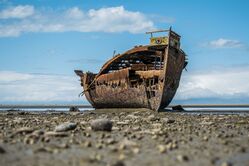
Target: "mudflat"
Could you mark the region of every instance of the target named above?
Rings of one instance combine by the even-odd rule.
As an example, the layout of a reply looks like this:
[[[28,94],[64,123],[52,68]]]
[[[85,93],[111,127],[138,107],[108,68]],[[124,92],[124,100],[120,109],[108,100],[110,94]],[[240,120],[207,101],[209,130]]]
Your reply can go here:
[[[237,114],[207,114],[176,112],[154,112],[144,109],[113,109],[109,110],[101,110],[78,112],[23,112],[25,111],[0,112],[0,165],[5,166],[11,165],[30,166],[62,166],[66,165],[113,166],[132,166],[136,165],[149,166],[179,165],[194,166],[206,165],[225,166],[240,166],[249,165],[249,113]]]

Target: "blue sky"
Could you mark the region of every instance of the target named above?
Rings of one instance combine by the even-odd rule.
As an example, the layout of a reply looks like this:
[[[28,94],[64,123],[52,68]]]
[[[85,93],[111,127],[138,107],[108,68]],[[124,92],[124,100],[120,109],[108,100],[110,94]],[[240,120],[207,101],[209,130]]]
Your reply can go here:
[[[182,36],[181,47],[188,55],[189,59],[188,72],[184,71],[179,90],[173,103],[234,103],[248,103],[249,95],[249,37],[249,20],[249,2],[245,0],[237,0],[201,1],[193,0],[185,1],[181,0],[171,1],[160,0],[148,1],[140,1],[82,0],[40,0],[28,1],[0,0],[0,103],[30,103],[49,102],[53,103],[64,102],[75,103],[86,102],[84,98],[77,98],[81,90],[78,79],[74,74],[74,69],[97,72],[104,62],[112,56],[114,50],[120,53],[137,45],[144,45],[148,43],[148,37],[144,34],[147,30],[167,28],[170,26]]]

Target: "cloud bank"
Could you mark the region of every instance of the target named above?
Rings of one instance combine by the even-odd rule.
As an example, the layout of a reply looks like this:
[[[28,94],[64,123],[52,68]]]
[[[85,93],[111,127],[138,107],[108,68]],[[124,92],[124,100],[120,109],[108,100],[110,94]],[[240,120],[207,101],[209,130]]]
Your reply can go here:
[[[238,98],[249,97],[249,86],[248,82],[249,78],[249,66],[245,66],[241,67],[236,67],[227,69],[225,68],[218,70],[189,73],[185,72],[182,78],[180,86],[177,93],[176,99],[181,100],[197,99],[204,98],[216,98],[225,99]]]
[[[154,28],[154,23],[144,14],[140,12],[136,11],[132,11],[126,10],[123,6],[113,7],[109,7],[97,9],[91,9],[87,11],[84,11],[77,7],[70,8],[66,10],[51,10],[46,9],[40,10],[36,9],[32,6],[28,5],[19,5],[11,8],[3,9],[0,13],[0,37],[15,37],[19,36],[24,33],[35,32],[67,32],[71,31],[78,32],[106,32],[111,33],[118,32],[141,33]]]
[[[0,102],[55,102],[59,101],[74,102],[82,101],[82,98],[79,98],[78,95],[82,90],[77,76],[50,75],[46,74],[37,74],[21,73],[10,71],[0,71]],[[246,97],[249,97],[249,86],[248,82],[249,78],[249,66],[245,66],[243,67],[236,67],[228,69],[223,68],[215,71],[192,72],[184,72],[181,82],[180,86],[175,97],[176,100],[180,100],[203,99],[208,98],[231,99],[235,98],[238,99]],[[86,101],[84,97],[83,100]]]
[[[10,71],[0,71],[0,101],[3,102],[55,102],[62,101],[67,102],[83,100],[77,96],[82,90],[80,86],[80,83],[77,77],[69,76],[58,75],[42,74],[37,74],[21,73]]]
[[[215,48],[234,48],[243,47],[244,45],[243,43],[237,40],[228,39],[220,38],[219,39],[211,41],[206,44],[208,47]]]
[[[12,19],[10,18],[22,19],[33,15],[35,11],[34,12],[34,7],[29,5],[20,5],[18,6],[5,9],[0,12],[0,19]]]

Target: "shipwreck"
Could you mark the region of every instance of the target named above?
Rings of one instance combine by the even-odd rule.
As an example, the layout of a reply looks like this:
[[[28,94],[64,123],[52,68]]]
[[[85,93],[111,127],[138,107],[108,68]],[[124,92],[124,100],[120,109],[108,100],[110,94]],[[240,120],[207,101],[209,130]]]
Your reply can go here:
[[[170,29],[168,30],[161,30],[146,32],[146,33],[151,35],[150,40],[150,44],[143,46],[136,46],[122,54],[118,54],[114,56],[104,64],[98,73],[85,72],[85,73],[80,70],[75,70],[75,73],[80,77],[81,85],[83,88],[83,92],[82,92],[94,108],[148,108],[152,110],[158,110],[167,107],[173,98],[177,90],[182,72],[187,64],[187,57],[183,50],[180,47],[180,35]],[[161,33],[166,33],[166,35],[160,36]],[[155,37],[155,32],[158,35]]]

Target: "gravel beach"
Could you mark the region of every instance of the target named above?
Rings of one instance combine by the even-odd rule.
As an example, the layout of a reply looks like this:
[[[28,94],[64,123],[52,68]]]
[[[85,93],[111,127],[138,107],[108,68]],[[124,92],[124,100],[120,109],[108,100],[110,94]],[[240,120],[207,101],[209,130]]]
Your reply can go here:
[[[0,166],[14,165],[27,166],[61,166],[68,165],[75,166],[80,165],[99,166],[133,166],[137,165],[146,166],[162,166],[166,165],[173,166],[177,165],[196,166],[204,165],[227,166],[242,166],[249,165],[249,113],[239,114],[210,114],[175,112],[154,112],[144,109],[109,109],[101,110],[78,112],[35,112],[13,111],[0,111]]]

